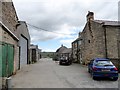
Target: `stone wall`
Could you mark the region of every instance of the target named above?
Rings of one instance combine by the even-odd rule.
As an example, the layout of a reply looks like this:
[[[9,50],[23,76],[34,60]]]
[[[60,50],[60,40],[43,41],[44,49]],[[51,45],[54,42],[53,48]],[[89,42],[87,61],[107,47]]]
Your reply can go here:
[[[119,72],[120,72],[120,59],[116,58],[110,58],[110,59],[114,65],[118,68]]]
[[[96,58],[119,58],[118,51],[119,50],[120,50],[119,48],[118,50],[119,45],[118,47],[118,27],[108,26],[104,26],[104,23],[99,23],[94,21],[90,21],[90,24],[88,21],[82,33],[81,34],[82,40],[81,47],[82,59],[84,64],[87,64],[91,59]],[[106,40],[105,38],[106,36]]]
[[[120,0],[118,3],[118,21],[120,21]]]
[[[94,41],[90,44],[93,44],[93,51],[92,49],[93,54],[92,58],[99,58],[97,57],[101,58],[105,58],[106,56],[106,55],[105,51],[106,53],[105,48],[105,36],[103,24],[98,23],[93,21],[91,24],[92,29],[93,33],[93,37],[92,41]]]
[[[78,41],[72,43],[72,52],[73,62],[77,62],[77,42]]]
[[[106,29],[107,45],[107,54],[108,58],[118,58],[118,28],[117,27],[107,26]]]
[[[81,44],[81,50],[82,56],[83,64],[87,64],[90,59],[91,61],[93,54],[93,30],[92,32],[91,27],[88,26],[91,24],[86,23],[85,27],[82,33],[81,34],[82,41]]]
[[[2,2],[0,0],[0,21],[2,21]]]
[[[16,26],[18,22],[18,18],[16,14],[16,12],[14,6],[12,2],[2,2],[2,21],[14,34],[16,30]]]
[[[16,25],[17,25],[18,20],[15,9],[12,2],[2,2],[2,22],[4,26],[2,28],[2,32],[1,30],[2,34],[2,39],[0,41],[8,43],[14,45],[14,72],[13,73],[15,74],[17,70],[16,66],[17,67],[16,61],[17,63],[19,60],[19,51],[18,44],[18,40],[15,34],[15,33],[17,29]]]
[[[2,42],[8,43],[14,45],[14,74],[15,74],[17,70],[16,66],[16,62],[20,61],[19,60],[19,49],[17,44],[19,43],[15,40],[13,39],[15,38],[11,37],[11,35],[7,32],[6,31],[3,27],[2,29]]]

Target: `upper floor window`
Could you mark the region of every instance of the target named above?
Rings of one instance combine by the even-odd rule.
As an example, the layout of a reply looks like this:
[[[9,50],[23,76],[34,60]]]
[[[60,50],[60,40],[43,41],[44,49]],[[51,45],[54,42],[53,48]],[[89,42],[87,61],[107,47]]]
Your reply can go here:
[[[88,44],[89,43],[92,41],[88,40]]]
[[[78,44],[81,45],[81,41],[78,41]]]

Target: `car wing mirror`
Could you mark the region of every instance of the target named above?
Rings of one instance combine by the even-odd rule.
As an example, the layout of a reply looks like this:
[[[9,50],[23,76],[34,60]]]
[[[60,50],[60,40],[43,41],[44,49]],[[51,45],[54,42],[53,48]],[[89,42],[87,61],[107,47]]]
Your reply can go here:
[[[87,64],[90,65],[90,63]]]

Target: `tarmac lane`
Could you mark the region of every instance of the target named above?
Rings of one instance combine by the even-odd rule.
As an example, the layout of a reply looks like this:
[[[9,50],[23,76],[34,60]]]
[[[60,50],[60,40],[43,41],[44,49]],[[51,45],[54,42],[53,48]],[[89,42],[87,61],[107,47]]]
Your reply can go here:
[[[104,80],[93,80],[87,70],[87,66],[85,66],[78,64],[73,64],[68,66],[64,65],[59,65],[59,62],[54,62],[52,59],[48,58],[41,58],[37,63],[25,66],[25,67],[18,71],[16,75],[12,76],[12,87],[15,88],[118,88],[118,81]]]

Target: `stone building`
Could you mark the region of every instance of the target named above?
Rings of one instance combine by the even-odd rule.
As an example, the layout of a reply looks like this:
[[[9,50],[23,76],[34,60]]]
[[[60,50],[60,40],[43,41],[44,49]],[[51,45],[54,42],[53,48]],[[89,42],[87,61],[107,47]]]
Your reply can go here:
[[[31,44],[30,47],[30,63],[34,63],[38,61],[41,57],[41,52],[40,54],[41,51],[38,47],[38,45],[35,45]]]
[[[61,45],[61,47],[56,50],[55,55],[56,58],[54,59],[58,60],[59,60],[59,59],[61,56],[63,51],[67,49],[67,47],[63,45]]]
[[[2,1],[0,0],[0,77],[2,77],[2,88],[5,88],[6,86],[6,77],[8,77],[16,73],[17,69],[17,63],[19,60],[19,47],[18,43],[19,39],[16,34],[18,22],[18,18],[13,4],[12,0],[4,0]]]
[[[62,46],[58,48],[55,53],[54,56],[53,60],[59,61],[62,56],[63,58],[63,56],[68,58],[70,61],[72,54],[72,48],[67,48],[66,46],[62,45],[60,45]]]
[[[0,61],[2,65],[2,75],[3,77],[7,77],[11,75],[16,73],[17,69],[16,64],[17,61],[19,61],[19,48],[18,44],[19,38],[17,37],[15,31],[16,33],[18,23],[18,19],[13,3],[11,0],[8,0],[9,1],[8,3],[7,0],[5,0],[7,1],[5,2],[0,1],[0,5],[2,8],[0,10],[1,10],[0,13],[1,14],[0,17],[0,37],[1,35],[0,40],[0,51],[2,54],[1,53],[0,58],[1,56]]]
[[[117,61],[116,65],[117,63],[118,65],[118,61],[120,57],[120,23],[117,21],[98,20],[94,20],[94,13],[92,12],[88,12],[86,25],[85,26],[83,30],[80,34],[81,38],[82,38],[81,43],[81,53],[82,59],[84,64],[87,64],[91,59],[96,58],[110,58],[115,63]]]
[[[78,63],[80,63],[80,55],[82,54],[79,54],[81,41],[79,36],[75,41],[72,42],[72,54],[73,62]]]

